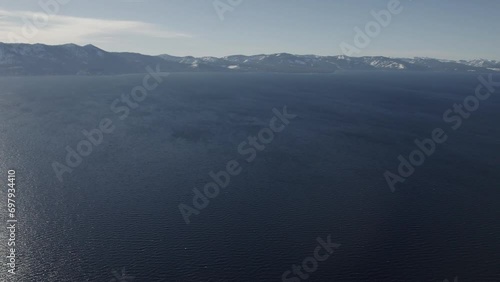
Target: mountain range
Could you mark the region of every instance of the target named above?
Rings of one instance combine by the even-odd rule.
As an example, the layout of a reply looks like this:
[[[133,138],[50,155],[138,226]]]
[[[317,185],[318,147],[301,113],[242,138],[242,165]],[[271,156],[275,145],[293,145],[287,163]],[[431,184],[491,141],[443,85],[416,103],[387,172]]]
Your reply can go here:
[[[168,55],[151,56],[136,53],[114,52],[108,52],[92,45],[81,46],[74,44],[69,44],[53,46],[41,44],[14,44],[0,43],[0,75],[6,76],[14,75],[102,75],[144,73],[147,66],[159,66],[162,71],[167,72],[272,72],[295,73],[332,73],[342,70],[365,70],[425,71],[474,72],[500,72],[500,61],[488,60],[441,60],[430,58],[392,58],[380,56],[350,57],[341,55],[337,56],[298,55],[284,53],[255,55],[251,56],[237,55],[222,57],[179,57]]]

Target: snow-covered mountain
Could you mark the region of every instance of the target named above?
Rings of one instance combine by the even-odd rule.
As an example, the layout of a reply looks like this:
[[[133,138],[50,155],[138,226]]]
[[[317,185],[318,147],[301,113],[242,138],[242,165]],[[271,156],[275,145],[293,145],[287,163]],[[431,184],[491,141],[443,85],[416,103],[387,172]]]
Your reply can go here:
[[[481,59],[478,59],[474,60],[466,61],[462,60],[458,62],[471,66],[486,68],[493,70],[500,71],[500,61],[490,60]]]
[[[144,73],[147,66],[154,66],[159,65],[161,70],[174,72],[183,71],[192,71],[194,70],[184,63],[165,60],[157,56],[151,56],[134,53],[119,53],[107,52],[92,45],[80,46],[73,44],[69,44],[53,46],[38,44],[31,45],[27,44],[8,44],[0,43],[0,75],[73,75],[77,74],[86,75],[141,73]],[[197,70],[222,70],[211,66],[201,67]]]
[[[135,53],[125,53],[107,52],[92,45],[80,46],[73,44],[69,44],[54,46],[39,44],[10,44],[0,43],[0,75],[38,75],[111,74],[144,73],[146,66],[160,66],[161,71],[172,72],[198,72],[202,71],[223,72],[273,72],[296,73],[331,73],[342,70],[438,71],[485,72],[500,71],[500,62],[489,60],[455,61],[426,58],[391,58],[379,56],[367,57],[296,55],[286,53],[253,55],[254,56],[237,55],[222,57],[194,57],[190,56],[182,57],[167,55],[152,56]]]
[[[430,71],[487,72],[499,66],[493,64],[483,65],[476,65],[468,61],[447,61],[430,58],[393,58],[378,56],[354,57],[342,56],[293,55],[286,53],[281,53],[277,54],[248,56],[238,55],[216,58],[210,57],[210,62],[203,58],[198,59],[207,64],[211,64],[241,71],[265,71],[288,72],[318,72],[323,73],[334,72],[340,70],[386,70],[409,71]]]

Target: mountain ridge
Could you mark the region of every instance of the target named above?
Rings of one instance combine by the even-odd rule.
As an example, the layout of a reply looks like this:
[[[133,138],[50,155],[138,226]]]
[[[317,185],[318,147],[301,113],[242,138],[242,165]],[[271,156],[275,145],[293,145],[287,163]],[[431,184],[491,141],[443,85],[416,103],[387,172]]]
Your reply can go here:
[[[442,60],[431,58],[418,57],[412,58],[396,58],[380,56],[348,57],[343,55],[331,56],[305,55],[296,55],[288,53],[263,54],[255,55],[235,55],[220,57],[205,56],[201,57],[186,56],[182,57],[164,54],[155,56],[129,52],[109,52],[90,44],[82,46],[71,43],[62,45],[26,44],[19,43],[11,44],[0,42],[0,75],[106,75],[136,73],[144,73],[147,66],[159,66],[163,72],[269,72],[292,73],[332,73],[343,70],[356,70],[431,71],[468,72],[483,72],[500,71],[500,61],[483,59],[467,60]]]

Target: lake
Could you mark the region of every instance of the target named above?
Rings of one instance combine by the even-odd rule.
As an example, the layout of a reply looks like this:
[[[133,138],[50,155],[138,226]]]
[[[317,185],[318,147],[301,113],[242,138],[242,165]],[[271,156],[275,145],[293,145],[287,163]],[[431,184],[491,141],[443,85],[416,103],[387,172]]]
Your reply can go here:
[[[16,237],[16,276],[8,276],[3,270],[0,277],[14,281],[125,281],[126,276],[139,281],[303,281],[295,273],[282,280],[283,274],[313,255],[319,238],[340,244],[327,259],[309,265],[308,281],[441,281],[459,276],[459,281],[500,281],[500,172],[500,99],[498,90],[465,119],[456,131],[451,128],[456,123],[443,121],[443,113],[473,94],[479,82],[477,74],[406,72],[340,72],[335,74],[175,73],[166,77],[140,101],[129,100],[132,89],[143,84],[144,75],[12,77],[0,78],[0,204],[2,218],[7,219],[7,170],[16,169],[17,232]],[[397,173],[400,154],[407,158],[416,147],[414,140],[430,138],[435,128],[442,128],[448,137],[411,175],[392,192],[384,176],[386,170]],[[227,170],[229,161],[236,161],[240,173],[232,175],[228,185],[211,198],[198,197],[200,210],[193,205],[194,187],[200,191],[214,179],[208,174]],[[277,117],[274,122],[281,130],[268,139],[270,122],[285,108],[292,117],[286,125]],[[99,129],[103,121],[112,129],[93,144],[83,132]],[[0,253],[6,263],[8,234],[5,228],[1,234]],[[249,139],[263,131],[267,144],[259,143],[252,152]],[[190,215],[188,225],[179,208],[182,203],[198,212]],[[88,155],[73,158],[75,168],[67,164],[67,150]],[[65,171],[59,180],[53,163]]]

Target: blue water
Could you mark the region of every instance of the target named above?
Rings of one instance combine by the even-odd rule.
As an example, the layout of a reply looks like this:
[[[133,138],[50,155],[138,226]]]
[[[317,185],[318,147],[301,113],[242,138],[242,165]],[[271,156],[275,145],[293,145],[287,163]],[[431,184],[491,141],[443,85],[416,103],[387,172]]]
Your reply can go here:
[[[213,74],[205,73],[171,74],[122,120],[109,108],[113,101],[142,83],[143,75],[88,77],[65,76],[0,78],[0,203],[2,219],[6,219],[6,197],[7,169],[16,169],[18,193],[17,275],[8,277],[4,263],[0,275],[8,281],[111,281],[123,268],[138,281],[280,281],[283,273],[313,254],[319,236],[342,245],[310,275],[308,281],[440,281],[459,277],[459,281],[500,281],[500,149],[500,90],[487,100],[454,132],[442,118],[443,112],[473,93],[478,83],[477,74],[461,74],[373,72],[347,72],[330,75],[276,74]],[[406,156],[415,148],[414,139],[430,138],[433,128],[445,128],[449,139],[437,147],[435,153],[392,193],[383,176],[386,170],[397,171],[399,154]],[[222,170],[233,159],[239,160],[242,169],[208,206],[186,224],[178,208],[181,203],[191,204],[193,187],[201,188],[210,181],[209,172]],[[59,182],[52,167],[53,162],[65,163],[66,145],[74,148],[86,137],[80,132],[96,128],[104,118],[109,118],[115,127],[81,164]],[[268,126],[274,109],[285,107],[296,116],[250,164],[238,152],[238,144]],[[7,256],[6,231],[1,231],[0,256]]]

